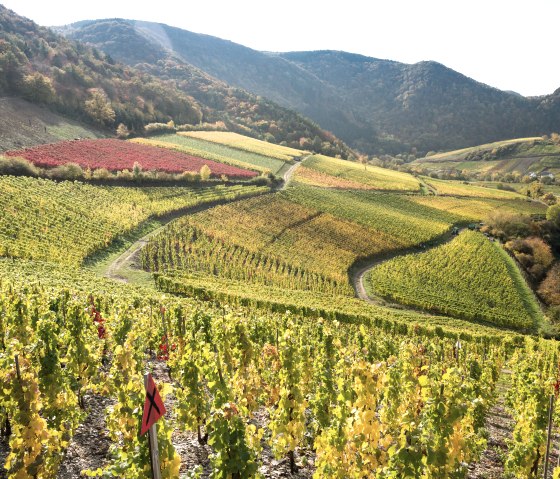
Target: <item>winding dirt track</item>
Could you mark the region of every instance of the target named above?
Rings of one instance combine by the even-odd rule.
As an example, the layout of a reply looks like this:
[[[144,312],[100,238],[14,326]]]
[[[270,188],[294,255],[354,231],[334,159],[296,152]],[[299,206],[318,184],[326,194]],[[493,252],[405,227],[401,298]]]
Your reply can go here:
[[[425,248],[412,247],[396,251],[380,258],[375,259],[360,265],[351,270],[351,281],[357,297],[371,304],[375,304],[402,310],[404,308],[418,312],[418,310],[412,307],[403,305],[399,303],[393,303],[381,297],[372,297],[368,295],[364,283],[365,277],[370,270],[379,265],[394,258],[414,253],[423,253],[449,242],[453,240],[456,236],[449,231],[435,240],[431,242],[430,246]],[[461,228],[459,234],[465,229]]]
[[[140,263],[139,258],[140,252],[145,246],[151,237],[163,230],[169,223],[180,217],[203,211],[224,203],[225,202],[215,202],[207,204],[201,205],[185,210],[180,213],[175,215],[171,215],[168,221],[160,227],[154,230],[137,240],[124,252],[112,262],[109,265],[103,274],[106,277],[121,282],[129,282],[120,272],[128,265],[133,264],[135,268],[140,269]],[[284,182],[280,189],[282,190],[286,188],[291,180],[294,173],[301,164],[301,162],[297,162],[284,173],[283,178]],[[231,201],[231,202],[240,201],[241,199]]]

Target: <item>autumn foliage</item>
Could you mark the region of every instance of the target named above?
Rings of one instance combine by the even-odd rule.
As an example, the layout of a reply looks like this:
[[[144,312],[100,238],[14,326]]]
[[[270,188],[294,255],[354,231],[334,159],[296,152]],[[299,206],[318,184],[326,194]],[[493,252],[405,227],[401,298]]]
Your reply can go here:
[[[51,168],[70,163],[75,163],[84,168],[96,169],[103,168],[110,171],[118,171],[126,169],[132,169],[135,163],[140,164],[144,170],[157,170],[172,173],[181,173],[185,171],[199,171],[204,166],[210,169],[212,176],[218,176],[225,175],[231,178],[250,178],[256,176],[255,172],[201,158],[175,151],[111,139],[100,139],[98,140],[77,140],[39,146],[22,150],[8,152],[6,156],[13,156],[22,157],[39,167]]]

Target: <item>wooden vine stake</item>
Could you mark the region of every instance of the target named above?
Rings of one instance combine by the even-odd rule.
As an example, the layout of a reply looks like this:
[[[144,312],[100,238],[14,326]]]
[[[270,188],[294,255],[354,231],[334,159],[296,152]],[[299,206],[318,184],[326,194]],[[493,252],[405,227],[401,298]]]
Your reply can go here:
[[[15,355],[15,359],[16,373],[18,380],[19,381],[21,382],[21,375],[19,361],[19,356],[17,355]]]
[[[159,459],[159,455],[156,424],[157,420],[165,414],[166,410],[150,372],[144,375],[144,384],[146,392],[146,397],[142,421],[141,435],[148,433],[149,446],[152,474],[152,479],[161,479],[161,473]]]
[[[548,426],[547,437],[547,442],[545,458],[544,469],[544,479],[548,478],[549,459],[550,453],[550,447],[552,431],[552,425],[554,402],[554,394],[550,395],[549,408]]]

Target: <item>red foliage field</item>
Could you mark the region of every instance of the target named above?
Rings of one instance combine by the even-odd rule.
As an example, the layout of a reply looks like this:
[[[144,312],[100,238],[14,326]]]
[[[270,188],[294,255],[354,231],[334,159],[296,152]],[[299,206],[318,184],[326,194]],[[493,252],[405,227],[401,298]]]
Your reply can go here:
[[[76,140],[38,146],[21,150],[7,152],[6,155],[22,157],[40,167],[49,168],[69,163],[75,163],[84,168],[96,169],[104,168],[110,171],[117,171],[125,169],[132,170],[134,163],[138,162],[144,171],[155,170],[171,173],[181,173],[185,171],[194,171],[198,172],[203,165],[208,165],[213,176],[226,175],[231,178],[250,178],[256,176],[256,172],[224,164],[175,151],[113,139],[96,139],[92,140]]]

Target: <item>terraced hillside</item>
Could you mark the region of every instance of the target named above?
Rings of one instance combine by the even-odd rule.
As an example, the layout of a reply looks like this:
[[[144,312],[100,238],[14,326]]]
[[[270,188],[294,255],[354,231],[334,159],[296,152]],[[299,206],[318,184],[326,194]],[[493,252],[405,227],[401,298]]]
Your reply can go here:
[[[479,220],[492,211],[544,212],[544,204],[523,199],[457,196],[457,184],[448,184],[451,196],[427,196],[398,187],[405,177],[378,170],[370,181],[395,186],[393,192],[311,186],[292,181],[279,192],[256,186],[171,187],[105,186],[0,175],[0,376],[0,464],[5,464],[6,477],[78,477],[85,475],[133,479],[150,476],[149,450],[145,436],[138,436],[146,394],[142,374],[151,370],[168,412],[157,424],[162,477],[317,477],[406,477],[410,471],[426,477],[480,478],[490,463],[500,476],[527,477],[526,470],[535,466],[541,473],[548,399],[557,378],[558,343],[518,331],[552,331],[530,297],[518,269],[504,251],[479,233],[462,233],[454,241],[415,256],[387,259],[446,240],[452,226]],[[354,298],[353,267],[373,262],[399,277],[379,283],[398,288],[400,304]],[[135,268],[140,263],[157,274],[138,285],[140,275],[123,276],[124,284],[100,276],[109,262]],[[496,417],[494,405],[505,403],[508,422],[502,433],[511,437],[496,456],[495,434],[485,428]],[[404,270],[392,267],[399,259],[405,262]],[[505,401],[502,384],[514,400]]]

